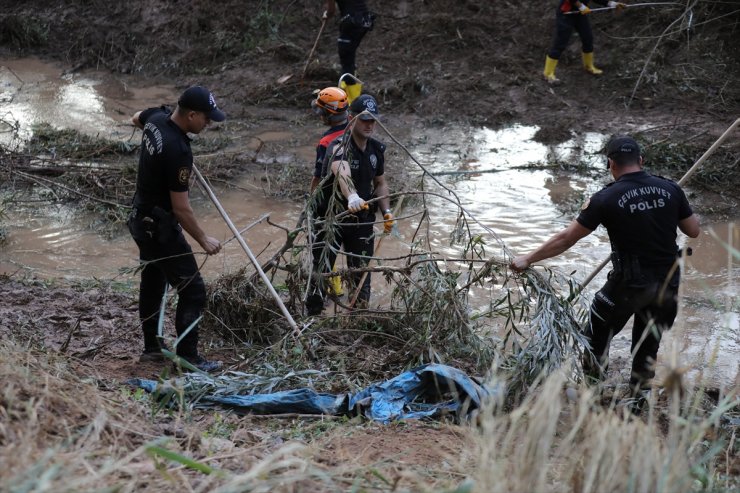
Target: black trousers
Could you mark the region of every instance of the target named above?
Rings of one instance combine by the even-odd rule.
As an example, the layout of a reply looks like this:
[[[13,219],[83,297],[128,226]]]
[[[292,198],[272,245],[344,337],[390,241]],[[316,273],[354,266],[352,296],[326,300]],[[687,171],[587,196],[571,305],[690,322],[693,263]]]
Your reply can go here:
[[[369,214],[361,216],[362,223],[342,223],[332,231],[333,235],[327,235],[323,229],[316,232],[314,239],[315,245],[312,249],[314,274],[322,274],[330,272],[336,258],[338,251],[342,245],[347,255],[347,264],[350,269],[363,267],[368,265],[368,258],[374,254],[373,219]],[[323,275],[314,275],[312,279],[306,302],[306,307],[308,314],[317,314],[321,312],[326,291],[326,282]],[[357,306],[367,305],[370,299],[371,274],[368,273],[357,297]],[[351,289],[349,296],[353,295],[364,273],[353,273],[351,279]]]
[[[650,274],[637,281],[625,281],[610,271],[609,279],[595,296],[590,308],[590,323],[585,332],[595,358],[603,369],[608,365],[608,351],[612,338],[622,330],[630,317],[634,315],[632,331],[631,351],[633,356],[630,384],[631,388],[638,388],[648,383],[655,375],[654,367],[663,331],[670,329],[674,322],[678,306],[677,299],[680,274],[677,268],[668,283],[664,283],[665,275]],[[583,366],[585,372],[594,374],[588,363]]]
[[[184,333],[202,313],[206,303],[206,289],[190,246],[178,226],[167,242],[159,242],[156,237],[148,238],[134,235],[133,231],[141,231],[135,228],[134,222],[140,219],[129,219],[129,225],[140,252],[140,260],[146,263],[141,273],[141,279],[139,299],[139,312],[144,336],[145,350],[158,348],[157,331],[160,306],[167,282],[177,289],[178,297],[175,321],[175,326],[178,337]],[[198,355],[198,331],[195,325],[178,344],[175,352],[182,357],[192,357]]]
[[[566,47],[574,30],[578,32],[582,45],[582,53],[593,53],[593,35],[589,19],[587,15],[576,14],[564,15],[562,12],[558,11],[556,18],[555,32],[552,44],[548,54],[549,58],[559,59]]]
[[[354,15],[346,15],[340,21],[338,43],[338,52],[342,69],[342,74],[346,73],[355,74],[356,70],[356,51],[365,35],[372,29],[373,22],[371,14],[356,14]],[[350,85],[354,83],[354,79],[348,78],[345,82]]]

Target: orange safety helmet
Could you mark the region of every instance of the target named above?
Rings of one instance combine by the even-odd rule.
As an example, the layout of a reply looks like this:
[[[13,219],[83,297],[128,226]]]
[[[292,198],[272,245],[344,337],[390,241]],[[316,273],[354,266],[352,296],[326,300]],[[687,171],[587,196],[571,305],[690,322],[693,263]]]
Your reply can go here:
[[[315,101],[311,102],[313,107],[322,109],[331,115],[337,115],[345,112],[349,106],[346,93],[341,89],[337,87],[327,87],[320,91]]]

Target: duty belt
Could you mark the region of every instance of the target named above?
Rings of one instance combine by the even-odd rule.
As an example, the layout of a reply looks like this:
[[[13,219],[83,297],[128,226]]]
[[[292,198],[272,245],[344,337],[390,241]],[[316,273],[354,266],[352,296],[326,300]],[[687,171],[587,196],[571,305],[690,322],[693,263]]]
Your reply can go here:
[[[133,206],[132,211],[132,215],[136,218],[140,218],[151,215],[151,213],[146,213],[143,211]]]

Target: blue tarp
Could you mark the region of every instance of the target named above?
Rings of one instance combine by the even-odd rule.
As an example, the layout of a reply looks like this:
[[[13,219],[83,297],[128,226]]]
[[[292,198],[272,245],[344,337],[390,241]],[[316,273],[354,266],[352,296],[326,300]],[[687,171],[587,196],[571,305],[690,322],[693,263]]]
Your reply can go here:
[[[380,422],[438,416],[445,413],[465,415],[478,408],[492,392],[476,382],[459,369],[439,364],[428,364],[403,373],[385,382],[373,384],[357,393],[335,394],[319,393],[307,388],[266,394],[246,395],[210,395],[200,396],[195,405],[219,405],[231,408],[240,413],[271,414],[291,413],[341,415],[361,415]],[[128,383],[153,393],[157,391],[158,383],[152,380],[134,379]]]

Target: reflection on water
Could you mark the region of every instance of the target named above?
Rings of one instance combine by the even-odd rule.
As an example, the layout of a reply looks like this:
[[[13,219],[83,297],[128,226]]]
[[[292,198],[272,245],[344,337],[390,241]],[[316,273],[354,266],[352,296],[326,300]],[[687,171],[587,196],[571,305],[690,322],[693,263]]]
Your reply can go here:
[[[2,87],[2,118],[8,123],[17,122],[20,139],[28,139],[31,135],[31,127],[37,123],[46,122],[56,127],[76,128],[84,132],[95,134],[104,128],[111,128],[115,122],[106,115],[102,98],[95,89],[99,82],[83,78],[77,78],[69,75],[60,77],[60,71],[53,66],[39,61],[35,63],[25,63],[16,65],[11,62],[4,62],[0,69],[0,87]],[[8,144],[9,133],[4,133],[5,140],[1,143]]]
[[[136,111],[155,101],[160,104],[177,100],[173,88],[163,88],[156,86],[150,88],[129,90],[124,83],[108,74],[95,73],[88,75],[65,74],[59,65],[32,58],[14,60],[0,60],[0,145],[15,145],[13,128],[17,129],[17,136],[22,140],[29,139],[33,124],[48,123],[56,128],[68,128],[92,135],[115,139],[127,138],[132,132],[127,120]]]
[[[552,147],[531,140],[538,129],[534,126],[516,125],[501,130],[461,128],[417,129],[408,148],[441,180],[455,191],[467,211],[495,232],[513,254],[528,252],[572,221],[584,200],[607,182],[608,176],[598,152],[604,144],[604,135],[585,133]],[[659,360],[703,369],[710,362],[708,374],[712,382],[731,382],[737,372],[740,350],[737,277],[740,272],[740,261],[730,255],[722,242],[740,249],[740,217],[724,224],[707,225],[699,239],[689,241],[695,252],[686,262],[682,309],[675,327],[665,337]],[[118,275],[120,268],[136,268],[137,248],[124,231],[112,239],[99,235],[79,213],[57,206],[36,207],[33,203],[6,211],[9,242],[0,252],[0,272],[7,273],[29,269],[45,277],[110,278]],[[110,108],[124,106],[122,93],[136,110],[146,105],[135,100],[138,96],[149,104],[173,93],[169,88],[128,88],[115,92],[116,100],[100,96],[101,85],[92,80],[57,77],[50,88],[41,82],[50,69],[31,64],[26,71],[4,68],[0,73],[3,113],[14,115],[26,132],[32,122],[55,119],[54,124],[79,124],[81,130],[116,133],[116,120],[110,116]],[[272,221],[292,229],[303,202],[269,198],[247,177],[239,184],[246,191],[218,190],[220,200],[239,229],[270,212]],[[610,252],[606,233],[601,227],[566,253],[545,263],[583,280]],[[431,219],[428,232],[433,250],[453,258],[460,255],[460,249],[449,247],[449,235],[458,212],[454,205],[437,197],[428,197]],[[295,149],[286,149],[286,161],[297,155],[311,167],[311,149],[307,142],[309,131],[285,124],[285,129],[265,129],[255,137],[264,142],[277,141],[296,143]],[[245,236],[254,253],[266,257],[285,242],[285,232],[263,223],[253,227]],[[232,236],[214,208],[200,192],[193,191],[194,208],[206,231],[224,241]],[[236,241],[225,246],[223,254],[208,259],[203,269],[209,279],[248,263]],[[401,239],[390,238],[383,243],[382,256],[404,256],[418,224],[418,217],[399,223]],[[472,222],[473,233],[482,233],[488,255],[504,256],[504,248],[483,229]],[[613,341],[612,356],[629,357],[629,328]],[[386,301],[389,289],[380,275],[373,278],[374,301]],[[586,288],[590,296],[605,281],[606,269]],[[561,164],[580,164],[582,172],[563,171]],[[427,177],[425,189],[446,193]],[[21,78],[24,91],[33,88],[25,97],[17,90]],[[121,279],[137,282],[130,272]]]

